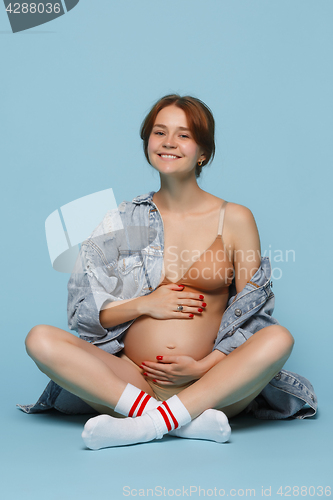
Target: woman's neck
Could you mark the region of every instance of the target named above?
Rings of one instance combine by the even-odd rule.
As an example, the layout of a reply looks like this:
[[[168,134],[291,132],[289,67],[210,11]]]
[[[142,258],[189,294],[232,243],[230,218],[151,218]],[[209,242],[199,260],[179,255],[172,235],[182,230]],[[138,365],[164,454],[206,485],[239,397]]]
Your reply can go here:
[[[196,181],[187,180],[184,182],[170,182],[171,178],[166,180],[161,179],[161,188],[154,194],[153,199],[161,210],[171,213],[180,214],[191,212],[197,212],[200,205],[205,205],[207,198],[207,193],[199,187]],[[173,178],[172,181],[176,181]]]

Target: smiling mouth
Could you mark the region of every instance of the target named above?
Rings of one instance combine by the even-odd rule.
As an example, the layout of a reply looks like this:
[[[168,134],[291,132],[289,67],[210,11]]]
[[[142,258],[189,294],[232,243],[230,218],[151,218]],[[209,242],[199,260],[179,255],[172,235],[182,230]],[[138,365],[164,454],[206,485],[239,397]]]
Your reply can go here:
[[[158,156],[162,157],[160,158],[171,159],[176,159],[180,158],[179,156],[167,154],[158,154]]]

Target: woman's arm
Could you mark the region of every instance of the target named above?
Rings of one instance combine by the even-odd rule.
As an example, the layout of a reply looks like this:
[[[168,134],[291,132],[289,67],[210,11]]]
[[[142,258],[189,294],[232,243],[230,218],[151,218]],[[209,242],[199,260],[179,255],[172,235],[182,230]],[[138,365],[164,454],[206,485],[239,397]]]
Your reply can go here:
[[[218,350],[214,350],[208,355],[204,358],[198,361],[198,365],[200,377],[199,378],[209,371],[211,368],[221,361],[227,357],[227,355]]]
[[[197,314],[199,305],[202,301],[199,292],[183,292],[184,286],[175,284],[167,284],[159,287],[149,294],[135,298],[122,300],[118,300],[104,304],[100,313],[100,321],[104,328],[110,328],[143,315],[149,316],[156,319],[180,319],[187,320],[191,319],[189,313],[185,314],[176,310],[180,299],[185,306],[193,308],[193,313]]]
[[[238,294],[259,268],[261,260],[261,253],[260,240],[257,226],[253,214],[247,207],[232,203],[232,210],[229,209],[228,217],[227,221],[228,227],[232,228],[232,240],[235,275],[236,290]]]
[[[133,298],[120,300],[115,294],[118,281],[117,276],[105,266],[105,262],[93,241],[88,240],[83,243],[72,274],[68,283],[68,322],[70,329],[75,330],[87,340],[93,341],[108,334],[107,329],[113,328],[144,315],[157,319],[181,319],[186,320],[190,319],[190,315],[177,311],[177,305],[181,299],[184,305],[193,309],[195,315],[198,309],[198,303],[202,302],[199,293],[189,292],[183,292],[183,285],[169,284],[161,286],[149,294]]]
[[[131,320],[137,318],[143,314],[144,308],[144,304],[145,298],[147,297],[144,296],[135,298],[122,300],[118,300],[115,302],[108,303],[104,306],[100,312],[99,317],[101,325],[105,328],[111,328]]]
[[[271,325],[276,325],[280,324],[272,315],[274,308],[274,295],[271,289],[271,285],[268,281],[271,275],[271,269],[268,257],[262,259],[258,231],[253,215],[247,208],[240,205],[235,205],[229,219],[236,229],[234,234],[235,276],[237,296],[233,297],[233,301],[229,308],[228,320],[232,320],[219,331],[214,348],[228,355],[235,349],[241,345],[254,334],[261,329]],[[261,289],[264,284],[266,289],[257,294],[253,286],[248,287],[251,294],[238,297],[238,295],[249,281],[256,287]],[[247,313],[242,321],[243,313],[240,308],[245,307]],[[242,316],[234,315],[238,308]]]

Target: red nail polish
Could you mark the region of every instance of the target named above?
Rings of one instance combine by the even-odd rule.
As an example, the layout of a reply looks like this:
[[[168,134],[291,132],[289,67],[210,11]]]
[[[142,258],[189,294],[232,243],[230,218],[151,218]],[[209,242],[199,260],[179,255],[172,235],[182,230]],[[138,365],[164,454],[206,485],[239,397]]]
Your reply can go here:
[[[190,319],[191,318],[195,315],[191,313],[192,314],[189,314]]]
[[[158,360],[162,360],[163,358],[163,356],[156,356],[157,361]]]
[[[145,363],[143,361],[142,364],[143,365],[145,366]]]
[[[144,369],[144,367],[140,365],[140,368],[143,369]]]
[[[202,304],[202,307],[206,307],[207,305],[204,301]]]
[[[154,378],[153,381],[154,382],[156,383],[157,382]]]
[[[148,376],[148,375],[145,371],[143,374],[144,376]]]
[[[199,295],[199,299],[202,300],[204,299],[204,296],[203,295]]]
[[[203,312],[203,310],[204,309],[200,308],[199,307],[198,312]]]

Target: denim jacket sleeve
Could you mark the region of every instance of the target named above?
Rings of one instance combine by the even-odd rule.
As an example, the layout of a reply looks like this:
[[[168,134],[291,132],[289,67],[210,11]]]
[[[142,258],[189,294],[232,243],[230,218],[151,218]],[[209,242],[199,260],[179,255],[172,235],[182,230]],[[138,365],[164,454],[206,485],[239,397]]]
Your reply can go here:
[[[78,332],[81,338],[90,342],[97,342],[104,338],[112,338],[124,329],[122,324],[112,329],[105,329],[101,324],[99,318],[100,311],[105,303],[119,300],[120,294],[120,283],[117,264],[118,260],[117,227],[117,211],[110,211],[88,239],[83,242],[75,265],[67,286],[68,290],[67,315],[69,328]]]
[[[217,338],[213,349],[217,349],[226,354],[230,354],[235,349],[241,345],[250,337],[259,330],[267,326],[280,323],[272,316],[274,308],[275,298],[271,288],[272,285],[270,281],[271,273],[271,269],[270,262],[268,257],[262,257],[260,266],[258,270],[241,292],[230,297],[228,301],[228,306],[223,315]]]
[[[86,340],[91,341],[107,336],[108,330],[101,325],[99,318],[100,311],[104,303],[108,301],[116,300],[116,296],[112,295],[117,281],[116,277],[112,277],[112,267],[106,263],[102,262],[102,258],[94,245],[92,241],[88,240],[82,243],[79,255],[67,286],[68,292],[67,312],[69,328],[78,332],[80,336]]]

